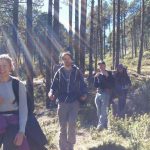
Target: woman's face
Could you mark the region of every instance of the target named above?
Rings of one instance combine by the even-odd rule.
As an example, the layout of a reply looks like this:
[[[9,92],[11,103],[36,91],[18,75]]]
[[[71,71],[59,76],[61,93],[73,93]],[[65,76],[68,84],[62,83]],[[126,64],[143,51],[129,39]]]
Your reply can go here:
[[[0,59],[0,75],[2,76],[6,76],[4,77],[8,76],[9,76],[9,75],[12,70],[11,64],[5,59]]]

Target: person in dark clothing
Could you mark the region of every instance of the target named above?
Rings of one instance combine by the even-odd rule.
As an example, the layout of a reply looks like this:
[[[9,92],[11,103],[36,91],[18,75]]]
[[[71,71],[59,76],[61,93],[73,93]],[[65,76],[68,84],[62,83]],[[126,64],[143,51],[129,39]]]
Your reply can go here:
[[[128,76],[126,68],[121,64],[120,63],[117,67],[117,70],[115,74],[114,73],[115,85],[115,92],[118,98],[118,107],[117,112],[118,116],[123,117],[124,117],[125,113],[126,100],[129,87],[131,86],[131,81],[129,76]]]
[[[114,81],[111,71],[107,71],[106,68],[105,62],[103,61],[99,61],[98,64],[99,68],[99,72],[95,75],[94,80],[94,85],[97,89],[96,97],[95,98],[95,102],[97,110],[98,122],[97,129],[102,130],[103,128],[107,128],[107,118],[109,103],[112,90],[112,89],[114,86]]]
[[[87,96],[87,87],[84,81],[83,76],[77,66],[73,65],[72,57],[70,53],[65,51],[62,55],[63,66],[57,71],[54,77],[53,82],[51,86],[49,94],[48,94],[50,99],[53,100],[57,98],[58,102],[58,114],[60,129],[59,144],[60,150],[73,150],[74,145],[76,141],[76,135],[75,131],[76,127],[76,122],[77,116],[79,109],[79,100],[84,102]]]

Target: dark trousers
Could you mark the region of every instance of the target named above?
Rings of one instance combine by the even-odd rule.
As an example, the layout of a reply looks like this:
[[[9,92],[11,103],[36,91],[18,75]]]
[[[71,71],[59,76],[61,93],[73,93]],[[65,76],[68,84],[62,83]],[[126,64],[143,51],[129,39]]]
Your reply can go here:
[[[126,90],[122,90],[118,95],[118,116],[120,117],[124,117],[125,113],[126,100],[127,96],[127,91]]]

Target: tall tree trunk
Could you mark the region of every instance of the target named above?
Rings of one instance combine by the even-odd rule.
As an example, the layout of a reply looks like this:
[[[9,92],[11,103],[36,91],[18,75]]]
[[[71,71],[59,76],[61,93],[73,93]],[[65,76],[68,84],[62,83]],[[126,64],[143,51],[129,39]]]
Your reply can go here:
[[[86,35],[86,20],[87,6],[87,0],[81,0],[81,16],[80,31],[80,67],[83,73],[85,72],[85,51],[87,46]]]
[[[93,77],[92,76],[93,66],[93,57],[92,59],[93,51],[93,43],[94,29],[94,23],[93,25],[94,21],[93,23],[94,19],[94,0],[92,0],[91,3],[91,21],[90,26],[91,24],[90,31],[90,42],[89,57],[89,78]]]
[[[59,49],[60,51],[59,41],[60,41],[59,37],[60,31],[59,33],[60,28],[59,17],[59,2],[60,4],[59,0],[54,0],[54,15],[53,28],[53,32],[54,38],[56,41],[57,42],[53,42],[54,46],[54,51],[53,55],[55,55],[53,57],[56,64],[60,63],[59,62]]]
[[[27,13],[26,17],[27,25],[27,48],[28,52],[25,51],[25,64],[26,68],[27,80],[27,91],[29,91],[29,97],[32,99],[34,99],[33,88],[33,73],[32,60],[33,52],[32,37],[32,0],[27,0]]]
[[[14,51],[11,52],[11,53],[15,59],[16,57],[17,55],[17,65],[19,61],[19,55],[18,40],[18,35],[17,37],[18,29],[18,7],[19,1],[18,0],[14,0],[13,7],[13,39],[12,37],[13,41],[13,45]]]
[[[75,62],[78,67],[79,65],[79,0],[75,0],[75,35],[74,42],[75,56]]]
[[[110,42],[109,40],[110,44],[109,42],[109,48],[110,56],[112,56],[112,39],[113,37],[111,33]],[[111,21],[109,21],[109,32],[111,32]],[[108,19],[111,20],[111,18]]]
[[[52,71],[51,68],[52,63],[51,62],[52,59],[50,58],[51,56],[52,44],[52,40],[51,42],[52,38],[52,0],[49,0],[48,11],[47,27],[47,32],[48,30],[47,35],[47,45],[46,43],[47,47],[47,52],[45,57],[46,61],[46,107],[48,108],[50,103],[49,96],[48,98],[48,93],[50,88],[52,75],[51,72]]]
[[[134,15],[133,24],[133,29],[134,33],[133,31],[134,41],[134,52],[136,58],[137,56],[137,43],[136,30],[135,17]]]
[[[103,17],[103,1],[101,0],[99,1],[98,2],[98,8],[100,8],[100,59],[103,60],[103,21],[102,23]]]
[[[124,33],[124,53],[126,57],[126,23],[125,25],[126,21],[126,14],[124,12],[124,21],[123,19],[124,23],[124,31],[123,29]]]
[[[134,56],[134,42],[133,33],[134,35],[133,31],[134,29],[132,27],[130,33],[131,31],[131,45],[132,49],[131,47],[132,54],[131,52],[132,55],[132,59]]]
[[[97,35],[98,39],[98,52],[99,50],[100,59],[102,59],[101,56],[102,56],[101,51],[101,42],[100,37],[101,39],[100,35],[101,29],[101,22],[100,18],[101,20],[100,15],[100,0],[98,0],[98,17],[97,21],[98,27],[97,25],[97,30],[98,34],[97,32],[98,36]]]
[[[103,34],[104,32],[103,44],[104,42],[103,47],[104,53],[103,54],[105,58],[106,50],[105,44],[106,40],[105,42],[106,36],[105,38],[106,34],[105,23],[104,25],[104,29]]]
[[[119,63],[120,49],[120,0],[118,0],[118,4],[116,5],[118,5],[117,12],[117,34],[116,47],[116,62],[115,67],[117,67]]]
[[[72,40],[72,34],[73,36],[72,31],[72,10],[73,0],[69,0],[69,50],[73,56]]]
[[[100,29],[99,24],[98,22],[97,29],[97,51],[98,59],[100,59]]]
[[[124,36],[123,32],[124,34],[123,29],[124,29],[123,24],[123,16],[121,14],[121,31],[122,29],[121,36],[121,55],[120,53],[121,58],[124,58]]]
[[[112,62],[113,66],[112,66],[114,70],[115,66],[115,62],[116,50],[116,38],[115,25],[116,27],[115,23],[116,17],[115,18],[116,14],[116,7],[115,0],[113,0],[113,57]]]
[[[96,29],[95,38],[95,45],[96,43],[95,52],[95,72],[97,72],[97,68],[98,60],[98,52],[99,44],[99,40],[98,35],[99,37],[98,33],[98,29],[99,30],[97,25]]]
[[[144,36],[144,21],[145,7],[145,3],[144,2],[146,1],[142,0],[142,4],[141,17],[141,30],[140,43],[139,59],[138,60],[137,73],[139,73],[140,75],[141,71],[141,67],[143,54],[143,44],[144,38],[143,40]]]

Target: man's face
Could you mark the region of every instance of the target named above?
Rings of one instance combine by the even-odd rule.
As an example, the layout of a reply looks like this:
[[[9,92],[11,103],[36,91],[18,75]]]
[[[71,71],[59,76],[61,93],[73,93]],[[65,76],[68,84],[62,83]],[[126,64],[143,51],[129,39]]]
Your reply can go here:
[[[118,72],[123,73],[123,68],[118,68]]]
[[[71,66],[72,64],[72,58],[68,55],[64,55],[63,59],[62,59],[65,66]]]
[[[102,63],[99,64],[99,69],[102,71],[104,71],[106,67],[106,65]]]

